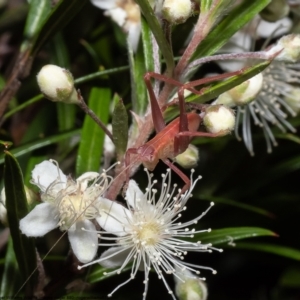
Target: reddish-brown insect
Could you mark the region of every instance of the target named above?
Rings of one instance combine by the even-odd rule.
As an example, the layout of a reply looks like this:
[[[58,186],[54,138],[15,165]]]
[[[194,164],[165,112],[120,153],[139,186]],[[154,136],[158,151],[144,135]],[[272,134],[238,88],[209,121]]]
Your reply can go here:
[[[215,137],[225,134],[222,132],[218,133],[200,132],[197,131],[202,120],[199,114],[191,112],[186,114],[184,96],[184,90],[187,89],[196,94],[201,94],[201,90],[199,91],[193,88],[196,86],[225,78],[238,74],[241,71],[237,71],[198,80],[184,84],[172,79],[156,73],[150,72],[145,74],[144,79],[148,90],[152,112],[153,123],[156,131],[156,136],[143,145],[137,148],[129,148],[126,153],[125,160],[126,167],[130,166],[130,159],[131,155],[137,155],[136,159],[142,162],[145,167],[151,171],[155,168],[160,159],[182,178],[185,183],[182,192],[186,191],[190,185],[190,179],[178,168],[169,160],[172,159],[186,150],[192,138],[196,136],[205,137]],[[180,116],[167,125],[165,124],[162,112],[159,106],[150,81],[151,77],[164,81],[179,87],[178,94],[178,102],[180,110]],[[127,172],[127,182],[129,179],[129,175]]]

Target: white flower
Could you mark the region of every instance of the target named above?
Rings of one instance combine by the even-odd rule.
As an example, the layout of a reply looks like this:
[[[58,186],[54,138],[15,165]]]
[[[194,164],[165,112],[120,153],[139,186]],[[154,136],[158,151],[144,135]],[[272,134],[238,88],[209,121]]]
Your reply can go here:
[[[137,271],[144,270],[144,281],[145,287],[142,299],[146,298],[149,282],[149,274],[151,267],[155,270],[161,280],[162,279],[169,293],[175,299],[173,294],[165,279],[164,274],[173,274],[180,277],[180,274],[177,275],[176,269],[184,270],[187,269],[196,274],[200,273],[197,269],[208,269],[216,273],[212,268],[186,263],[184,258],[188,251],[203,252],[212,252],[213,248],[211,244],[203,244],[199,241],[195,242],[188,241],[188,238],[193,238],[195,233],[208,232],[211,230],[196,230],[189,227],[196,224],[208,211],[213,204],[208,209],[195,219],[183,223],[179,221],[182,212],[186,209],[185,205],[188,199],[192,196],[191,193],[200,177],[193,181],[191,176],[191,186],[189,190],[179,197],[175,196],[176,192],[176,185],[171,186],[171,172],[169,169],[166,175],[162,174],[161,192],[153,188],[157,181],[151,179],[152,175],[145,169],[148,175],[149,182],[145,194],[141,192],[135,181],[130,180],[126,195],[128,209],[117,203],[102,199],[102,206],[100,210],[101,217],[97,218],[98,222],[105,231],[101,232],[102,236],[102,242],[108,240],[107,244],[101,244],[105,246],[113,246],[102,254],[100,258],[77,268],[79,269],[95,263],[99,263],[103,266],[109,268],[118,268],[104,275],[118,274],[132,261],[130,278],[113,290],[110,296],[123,285],[135,278]],[[117,236],[112,239],[111,234]],[[157,202],[154,200],[158,196]],[[113,239],[115,243],[111,243]]]
[[[40,188],[43,203],[39,204],[26,216],[20,222],[20,230],[28,236],[39,237],[44,235],[58,226],[62,230],[67,230],[70,243],[74,253],[79,260],[84,263],[91,261],[94,257],[97,251],[98,237],[95,231],[95,226],[91,220],[98,216],[99,210],[97,206],[100,198],[107,189],[109,185],[110,179],[105,173],[100,174],[95,172],[86,172],[75,181],[62,173],[55,161],[44,161],[36,166],[32,172],[32,183]],[[82,228],[90,230],[86,232]]]
[[[105,15],[110,17],[115,22],[128,34],[128,40],[134,52],[135,50],[136,52],[138,44],[141,30],[141,19],[139,6],[132,0],[91,0],[92,4],[102,9],[106,10]]]

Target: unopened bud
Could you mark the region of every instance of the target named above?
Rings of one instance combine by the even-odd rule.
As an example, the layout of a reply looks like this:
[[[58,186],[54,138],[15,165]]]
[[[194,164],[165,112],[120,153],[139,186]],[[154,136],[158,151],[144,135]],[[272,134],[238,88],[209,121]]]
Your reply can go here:
[[[290,91],[287,94],[284,99],[288,105],[292,108],[295,113],[298,114],[300,111],[300,88],[296,87],[292,87]]]
[[[272,0],[271,3],[260,12],[260,16],[265,20],[269,22],[274,22],[283,18],[288,15],[290,10],[289,7],[289,6],[286,0]]]
[[[221,105],[212,105],[207,108],[206,109],[205,114],[204,112],[203,122],[208,132],[213,133],[217,133],[224,132],[224,135],[228,133],[234,129],[235,123],[235,116],[233,110],[228,107]]]
[[[218,97],[214,104],[223,104],[229,106],[240,106],[245,105],[249,103],[255,99],[260,92],[263,86],[263,75],[260,73],[247,80],[241,84],[235,87],[230,90],[225,92]]]
[[[188,270],[187,269],[183,270],[180,270],[177,266],[176,269],[176,275],[178,276],[174,276],[175,282],[175,290],[177,297],[181,300],[206,300],[208,294],[206,285],[203,281]]]
[[[162,14],[164,18],[172,24],[178,24],[183,23],[191,16],[193,9],[193,5],[191,0],[179,0],[181,1],[175,0],[165,0],[162,9]]]
[[[78,94],[74,86],[74,80],[72,74],[67,70],[63,68],[59,67],[55,65],[45,65],[40,71],[37,76],[37,81],[41,91],[45,97],[52,101],[57,102],[57,101],[72,104],[78,104],[79,102],[78,98]]]
[[[267,50],[267,54],[271,55],[281,51],[275,58],[275,60],[278,60],[288,62],[297,62],[300,58],[300,35],[298,34],[291,34],[284,36],[277,41],[276,45]]]
[[[182,153],[176,156],[175,158],[175,162],[176,162],[182,167],[188,169],[195,167],[197,165],[199,158],[199,151],[197,147],[191,144],[189,144],[188,148]]]

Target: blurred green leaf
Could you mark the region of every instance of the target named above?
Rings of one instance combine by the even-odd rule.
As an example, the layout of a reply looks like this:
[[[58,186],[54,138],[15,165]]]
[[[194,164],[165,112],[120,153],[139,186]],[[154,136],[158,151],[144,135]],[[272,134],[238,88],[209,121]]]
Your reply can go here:
[[[75,15],[81,11],[84,6],[90,1],[88,0],[71,0],[73,1],[65,0],[60,0],[55,6],[52,11],[43,24],[41,29],[34,39],[32,44],[33,46],[30,53],[34,56],[45,43],[49,41],[51,37],[65,26]]]
[[[112,123],[113,133],[114,143],[116,147],[116,150],[118,157],[122,157],[125,152],[127,148],[128,136],[128,117],[127,112],[122,100],[120,98],[119,100],[115,106],[112,118]]]
[[[51,10],[51,5],[50,1],[46,0],[31,0],[29,6],[29,10],[26,22],[24,33],[24,41],[21,47],[21,52],[23,49],[23,51],[27,49],[27,47],[39,31],[41,28],[41,26],[49,14]]]
[[[88,275],[86,280],[90,283],[93,283],[101,281],[116,275],[117,274],[112,274],[104,275],[105,272],[109,273],[113,271],[113,269],[111,269],[105,268],[99,265],[95,267],[94,267],[91,273]],[[125,272],[131,269],[131,265],[129,264],[128,266],[124,268],[122,272]]]
[[[14,296],[14,294],[17,288],[17,284],[20,279],[19,274],[20,274],[17,263],[13,247],[13,242],[11,238],[9,238],[8,244],[7,246],[5,258],[4,269],[2,275],[0,289],[0,296],[2,299]]]
[[[26,195],[25,193],[22,173],[17,161],[10,153],[6,151],[5,154],[4,182],[5,188],[6,200],[7,216],[12,239],[13,241],[13,246],[21,275],[23,280],[27,280],[35,269],[36,267],[36,254],[33,239],[26,236],[21,233],[19,227],[19,220],[26,216],[28,212]],[[27,293],[32,294],[34,286],[34,277],[31,277],[27,284],[28,289]]]
[[[141,21],[142,23],[142,38],[144,57],[145,67],[146,71],[154,71],[154,60],[153,49],[152,34],[150,29],[146,21],[145,21],[143,17]]]
[[[76,164],[76,172],[77,176],[89,171],[99,171],[101,158],[103,153],[103,149],[105,133],[103,131],[90,117],[86,114],[83,126],[80,142]],[[111,92],[108,88],[92,88],[88,102],[89,106],[104,124],[107,124],[110,110]]]
[[[229,40],[229,38],[246,24],[255,16],[268,4],[272,1],[270,0],[243,0],[241,3],[233,7],[232,10],[226,13],[223,18],[211,32],[207,36],[204,40],[199,46],[193,55],[193,59],[210,55],[214,54],[218,50]]]
[[[233,200],[222,197],[217,197],[208,195],[198,194],[197,195],[197,197],[201,199],[202,200],[212,201],[216,203],[220,203],[236,207],[246,210],[250,211],[272,218],[274,217],[274,214],[271,213],[264,209],[247,204],[238,202]],[[195,195],[194,194],[194,198],[196,198]]]
[[[207,232],[195,234],[195,237],[191,240],[196,241],[200,240],[202,244],[210,243],[214,245],[218,245],[232,242],[236,240],[258,237],[263,236],[270,236],[277,237],[277,234],[269,230],[261,228],[253,227],[231,227],[233,228],[228,228],[212,230],[211,232]]]
[[[48,137],[29,143],[23,145],[14,149],[13,148],[11,152],[15,157],[19,157],[28,153],[32,151],[49,145],[54,144],[62,140],[66,139],[70,137],[74,137],[81,132],[80,128],[66,133],[60,133],[60,134]],[[4,163],[4,156],[2,155],[0,159],[0,164]]]
[[[283,246],[274,244],[260,243],[238,243],[237,246],[238,249],[243,249],[260,251],[270,253],[288,258],[295,260],[300,261],[300,252],[299,250],[288,247]]]
[[[300,268],[296,266],[295,266],[287,269],[281,277],[280,280],[280,286],[290,288],[300,288]]]
[[[167,76],[171,76],[175,65],[172,50],[162,30],[162,27],[155,15],[155,14],[148,0],[136,0],[136,3],[139,5],[142,12],[157,42],[159,48],[165,60],[167,66],[167,70],[166,74]]]

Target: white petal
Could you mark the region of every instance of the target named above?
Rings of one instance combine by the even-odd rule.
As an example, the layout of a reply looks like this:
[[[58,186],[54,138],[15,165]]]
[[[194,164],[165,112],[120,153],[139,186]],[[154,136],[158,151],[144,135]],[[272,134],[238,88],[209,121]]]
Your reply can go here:
[[[121,247],[111,247],[103,253],[99,258],[104,260],[100,262],[101,266],[105,267],[106,268],[115,268],[122,265],[129,254],[132,248],[128,249]],[[124,249],[122,252],[122,248]]]
[[[96,172],[87,172],[78,177],[76,181],[81,184],[81,191],[85,191],[88,186],[88,183],[98,177],[99,177],[100,174]]]
[[[131,46],[134,52],[136,52],[138,46],[141,29],[141,23],[130,23],[130,25],[128,27],[128,39],[129,43]]]
[[[135,208],[136,201],[139,201],[144,199],[145,198],[144,195],[140,189],[137,184],[134,180],[130,180],[126,192],[126,199],[128,203],[131,207]]]
[[[282,19],[275,22],[268,22],[264,20],[261,20],[258,25],[257,30],[257,35],[264,38],[268,38],[271,34],[273,37],[277,37],[289,32],[292,26],[292,20],[286,17]]]
[[[58,226],[57,211],[56,207],[54,205],[47,203],[41,203],[36,206],[30,213],[20,220],[20,229],[22,233],[28,236],[36,237],[43,236],[47,233],[52,230]]]
[[[105,10],[114,8],[116,5],[116,1],[112,0],[91,0],[92,4],[97,7]]]
[[[69,230],[68,233],[69,240],[71,244],[72,249],[79,261],[83,263],[87,263],[91,261],[95,256],[97,251],[98,245],[98,238],[95,226],[91,221],[87,220],[76,222],[75,230]],[[82,230],[84,227],[87,231]]]
[[[96,219],[100,226],[106,231],[115,235],[119,236],[123,236],[127,234],[126,230],[129,222],[132,216],[131,212],[123,206],[113,201],[104,198],[100,198],[99,206],[100,217],[97,217]]]
[[[127,16],[127,14],[125,10],[121,8],[117,7],[118,8],[115,8],[105,12],[106,17],[107,16],[110,16],[114,22],[116,22],[121,28],[125,24]]]
[[[55,185],[55,189],[60,190],[64,188],[67,181],[67,176],[63,174],[63,173],[59,168],[59,167],[49,161],[43,161],[43,162],[35,166],[35,167],[32,172],[32,180],[35,185],[36,185],[44,192],[50,184],[57,180],[60,184]]]

